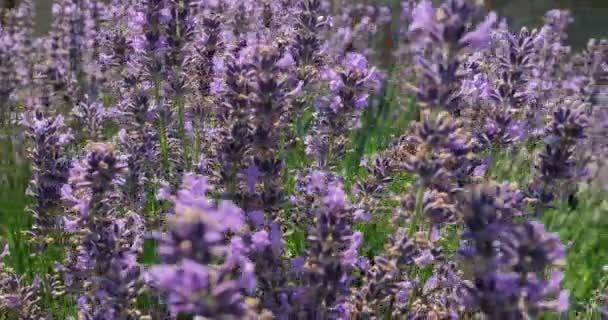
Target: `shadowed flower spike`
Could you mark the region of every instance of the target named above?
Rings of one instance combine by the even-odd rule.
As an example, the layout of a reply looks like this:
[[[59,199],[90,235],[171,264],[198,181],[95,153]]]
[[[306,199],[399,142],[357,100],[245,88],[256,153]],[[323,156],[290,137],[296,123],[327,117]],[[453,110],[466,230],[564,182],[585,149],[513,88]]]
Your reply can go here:
[[[62,186],[68,181],[69,167],[69,159],[66,153],[66,147],[72,140],[73,136],[69,128],[65,125],[63,116],[50,114],[45,111],[42,105],[37,103],[35,107],[24,114],[21,123],[25,129],[26,137],[32,142],[28,147],[28,156],[32,164],[32,177],[27,192],[33,196],[36,203],[29,208],[33,214],[35,219],[32,232],[41,237],[47,237],[56,227],[57,219],[56,214],[60,204],[63,191]]]
[[[41,302],[43,292],[42,281],[37,277],[33,280],[31,284],[27,284],[24,277],[17,275],[6,263],[6,258],[10,253],[8,244],[4,244],[0,253],[0,310],[3,316],[9,316],[15,319],[48,319],[48,315],[47,310],[43,309]]]
[[[576,192],[576,182],[585,177],[580,174],[587,165],[588,159],[575,156],[581,146],[580,142],[586,140],[589,122],[583,110],[579,108],[558,107],[553,113],[552,121],[545,127],[545,147],[539,155],[537,167],[538,175],[530,186],[531,193],[540,200],[538,209],[543,205],[549,205],[565,201],[568,197]]]
[[[309,245],[304,256],[305,261],[301,271],[303,285],[302,294],[297,298],[299,305],[300,312],[314,318],[333,318],[340,307],[347,300],[351,278],[351,274],[356,268],[355,264],[359,261],[358,252],[363,240],[362,234],[352,231],[350,224],[353,218],[346,201],[345,195],[341,185],[329,185],[326,196],[311,209],[314,216],[314,226],[309,230],[308,241]]]
[[[69,185],[62,188],[62,193],[67,202],[75,203],[79,213],[75,220],[66,216],[64,226],[68,232],[77,231],[72,240],[65,264],[62,268],[66,285],[70,290],[84,292],[86,297],[80,305],[80,315],[86,318],[109,320],[115,318],[124,318],[136,314],[135,303],[139,281],[140,268],[134,259],[142,246],[143,222],[137,215],[130,213],[118,216],[115,207],[119,199],[117,182],[125,172],[126,165],[110,145],[97,143],[88,146],[88,152],[84,158],[75,162],[70,173]]]
[[[317,108],[312,132],[307,138],[307,152],[315,158],[317,165],[322,168],[334,166],[337,159],[344,155],[349,130],[360,127],[360,118],[363,110],[369,106],[371,94],[378,93],[381,89],[384,79],[384,74],[369,65],[368,59],[363,54],[349,52],[336,67],[328,67],[322,71],[321,77],[325,82],[330,95],[318,99]]]
[[[402,165],[405,170],[415,173],[419,176],[421,185],[435,187],[439,190],[451,191],[452,188],[460,187],[467,183],[475,167],[481,163],[474,153],[476,144],[471,135],[467,133],[460,121],[454,119],[443,111],[434,119],[427,119],[421,123],[413,123],[413,134],[402,136],[395,149],[406,148]],[[416,145],[416,150],[406,150],[409,144]]]
[[[470,286],[468,299],[471,306],[477,306],[488,316],[503,318],[535,317],[547,310],[561,311],[567,298],[567,292],[561,289],[562,271],[565,254],[565,248],[557,234],[547,233],[541,223],[534,221],[528,221],[519,225],[514,223],[515,213],[512,200],[507,200],[511,192],[501,192],[502,186],[485,185],[470,190],[460,204],[460,211],[464,214],[466,229],[464,235],[465,239],[461,252],[475,276]],[[550,269],[550,275],[545,277]]]

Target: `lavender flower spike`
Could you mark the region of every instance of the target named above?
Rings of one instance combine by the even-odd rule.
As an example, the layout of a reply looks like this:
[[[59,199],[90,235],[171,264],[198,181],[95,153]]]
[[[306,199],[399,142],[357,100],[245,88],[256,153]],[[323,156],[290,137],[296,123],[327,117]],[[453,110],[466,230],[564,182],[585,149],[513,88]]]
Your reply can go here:
[[[70,175],[69,184],[62,188],[62,195],[66,201],[72,203],[77,211],[73,219],[66,218],[66,231],[73,234],[71,241],[71,247],[64,264],[61,268],[66,286],[70,292],[77,293],[81,296],[79,300],[80,315],[86,319],[110,320],[115,319],[128,319],[136,314],[135,301],[138,292],[140,268],[136,260],[142,242],[143,230],[143,222],[139,216],[133,213],[119,214],[116,209],[119,199],[117,185],[127,166],[114,150],[112,146],[105,144],[91,144],[85,158],[74,162]]]
[[[253,264],[244,256],[245,250],[239,237],[234,236],[229,241],[229,234],[237,233],[245,227],[243,211],[230,202],[216,203],[207,198],[208,187],[205,178],[192,174],[186,174],[181,190],[174,195],[168,195],[168,199],[173,203],[175,214],[169,221],[169,232],[156,236],[160,242],[158,249],[161,264],[155,265],[148,270],[147,277],[152,287],[167,295],[170,312],[175,316],[180,314],[216,318],[242,318],[247,316],[251,307],[247,302],[244,293],[249,292],[255,287],[255,278]]]

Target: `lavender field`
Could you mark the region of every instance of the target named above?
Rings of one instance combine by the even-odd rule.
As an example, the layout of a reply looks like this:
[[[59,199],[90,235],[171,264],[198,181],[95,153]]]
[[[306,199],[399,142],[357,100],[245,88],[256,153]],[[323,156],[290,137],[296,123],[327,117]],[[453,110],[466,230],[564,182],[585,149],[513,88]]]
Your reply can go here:
[[[575,21],[571,12],[557,8],[544,13],[539,25],[523,26],[475,0],[407,1],[251,0],[53,0],[48,26],[40,21],[40,11],[49,1],[0,1],[0,320],[329,319],[608,319],[608,39],[571,40],[568,33]]]

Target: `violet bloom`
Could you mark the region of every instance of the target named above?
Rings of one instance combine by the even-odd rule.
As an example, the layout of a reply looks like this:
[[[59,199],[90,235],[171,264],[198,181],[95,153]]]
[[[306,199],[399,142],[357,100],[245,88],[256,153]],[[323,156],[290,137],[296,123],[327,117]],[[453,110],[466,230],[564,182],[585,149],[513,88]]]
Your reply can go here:
[[[471,174],[480,161],[475,154],[476,142],[471,135],[464,130],[462,123],[454,119],[444,112],[439,114],[436,119],[430,119],[414,124],[413,134],[401,137],[394,149],[404,149],[403,169],[418,175],[422,186],[435,188],[449,192],[455,187],[461,187],[470,182]],[[409,150],[409,145],[413,145],[416,150]]]
[[[608,61],[608,39],[590,39],[587,44],[584,50],[574,55],[571,60],[572,64],[572,70],[568,73],[569,79],[566,80],[566,86],[580,96],[582,101],[589,102],[595,105],[600,104],[605,101],[607,96],[606,91],[606,86],[602,84],[602,79],[605,75],[608,69],[608,64],[604,61]]]
[[[4,110],[13,110],[11,104],[16,101],[10,101],[16,98],[27,98],[26,94],[31,91],[34,80],[34,64],[38,62],[35,59],[34,29],[35,9],[33,0],[25,0],[20,2],[11,10],[4,10],[4,23],[0,29],[0,62],[0,72],[2,81],[0,92],[0,104],[7,103]]]
[[[510,114],[495,113],[494,115],[487,119],[485,124],[483,127],[483,137],[482,144],[500,146],[508,146],[522,140],[525,134],[523,126],[520,121],[515,120]]]
[[[369,57],[376,53],[369,45],[370,41],[374,35],[381,33],[390,22],[392,18],[391,9],[386,6],[360,3],[355,2],[347,3],[342,3],[341,6],[336,6],[332,11],[328,8],[329,2],[321,2],[324,12],[335,13],[327,19],[330,26],[330,33],[324,43],[322,51],[326,53],[328,57],[335,57],[339,59],[351,52],[361,53]]]
[[[167,107],[172,107],[172,111],[162,110],[161,115],[168,131],[167,143],[172,149],[172,157],[178,162],[171,171],[171,178],[173,185],[178,186],[184,169],[180,166],[189,166],[191,153],[189,137],[187,132],[185,108],[186,80],[184,65],[186,57],[186,47],[192,44],[194,33],[194,19],[191,10],[194,1],[186,0],[173,0],[166,3],[165,11],[160,12],[164,15],[165,20],[162,25],[165,29],[167,45],[164,55],[164,68],[163,77],[167,80],[163,87],[163,95],[169,99]],[[163,116],[163,113],[175,112],[173,123],[170,122],[170,115]]]
[[[274,218],[277,208],[283,201],[282,176],[284,165],[279,155],[281,137],[289,124],[281,119],[289,100],[291,88],[286,76],[285,71],[280,65],[281,54],[276,48],[265,46],[260,46],[255,49],[255,57],[253,63],[253,68],[250,74],[250,81],[251,97],[250,101],[251,123],[253,131],[251,135],[251,153],[253,165],[259,169],[258,182],[261,186],[258,200],[264,210]]]
[[[383,206],[383,201],[391,196],[387,189],[390,184],[393,180],[393,174],[398,167],[392,158],[392,150],[389,150],[370,159],[365,159],[361,161],[361,165],[368,173],[367,178],[358,180],[353,190],[358,199],[356,206],[364,212],[372,212],[378,207]]]
[[[541,204],[547,205],[552,203],[564,201],[570,195],[576,192],[576,183],[581,177],[581,170],[586,166],[585,162],[581,163],[574,155],[580,142],[587,138],[588,121],[582,110],[559,107],[554,111],[553,120],[546,126],[545,131],[546,136],[544,150],[539,154],[537,167],[538,175],[531,185],[530,188],[533,195],[539,198]]]
[[[284,68],[290,71],[290,77],[298,83],[299,90],[291,100],[283,117],[297,123],[309,107],[310,90],[314,90],[319,84],[321,72],[327,63],[322,47],[324,39],[321,34],[328,31],[330,27],[328,13],[323,6],[323,1],[319,0],[304,0],[298,2],[293,14],[296,21],[291,42],[287,48],[282,59],[283,63],[288,62],[292,66]],[[297,139],[296,126],[290,126],[287,131],[285,140],[292,142]]]
[[[70,0],[64,0],[53,3],[53,21],[54,29],[60,33],[61,49],[67,50],[66,55],[66,75],[67,93],[66,98],[75,103],[80,103],[86,94],[97,97],[98,93],[97,81],[100,76],[98,72],[96,55],[99,50],[99,26],[101,22],[101,10],[104,5],[95,1],[87,2],[82,2]]]
[[[233,236],[229,244],[229,235],[242,230],[245,225],[244,215],[241,209],[229,202],[216,203],[207,198],[208,185],[203,177],[187,173],[181,190],[168,198],[173,203],[175,214],[169,219],[169,232],[156,236],[160,242],[158,249],[161,263],[151,267],[148,272],[148,278],[152,287],[157,289],[167,295],[170,310],[174,317],[181,314],[214,318],[219,317],[242,317],[246,315],[250,307],[245,301],[244,292],[251,292],[255,286],[255,276],[253,264],[244,256],[245,248],[240,238]]]
[[[430,243],[421,239],[415,240],[407,237],[408,231],[404,228],[398,228],[393,235],[389,237],[385,250],[371,261],[371,265],[362,270],[361,285],[354,288],[349,303],[351,315],[364,318],[381,317],[389,313],[394,318],[427,318],[437,316],[443,318],[452,318],[462,306],[462,294],[463,282],[458,275],[454,265],[436,260],[440,256]],[[425,282],[418,274],[406,271],[421,267],[428,267],[430,259],[433,273]]]
[[[544,24],[537,33],[534,39],[535,50],[533,71],[534,81],[529,82],[529,95],[534,98],[535,103],[542,107],[556,99],[563,99],[568,90],[562,90],[563,85],[562,76],[566,71],[565,67],[568,63],[568,59],[571,49],[566,43],[566,28],[572,21],[570,13],[564,10],[551,10],[544,17]],[[538,114],[540,110],[529,110],[528,116],[533,118],[534,114]]]
[[[72,239],[72,248],[68,253],[64,265],[60,268],[63,272],[67,288],[71,291],[83,293],[86,298],[80,305],[80,315],[86,318],[101,319],[120,319],[135,315],[135,301],[139,282],[140,268],[135,258],[141,249],[143,232],[143,220],[135,213],[118,214],[115,207],[118,203],[117,183],[124,172],[126,165],[109,144],[94,144],[89,146],[88,151],[84,158],[74,162],[70,174],[69,187],[63,188],[65,201],[75,204],[78,211],[68,230],[76,230]]]
[[[492,317],[506,318],[537,317],[545,311],[563,311],[567,305],[567,293],[560,288],[561,276],[559,271],[555,271],[545,279],[546,270],[558,270],[562,266],[565,255],[564,248],[557,235],[546,233],[541,223],[530,221],[517,226],[513,219],[521,209],[521,201],[514,202],[505,200],[513,197],[513,192],[499,186],[486,185],[470,190],[460,203],[460,208],[465,217],[466,230],[460,252],[475,277],[470,285],[467,299],[470,308],[478,308],[485,314]]]
[[[152,166],[157,160],[155,152],[154,134],[148,129],[142,129],[143,132],[139,134],[134,130],[129,134],[127,130],[122,129],[114,139],[115,143],[119,147],[127,165],[128,169],[120,186],[121,190],[121,195],[129,209],[137,212],[144,206],[147,198],[144,190],[145,184],[152,176]]]
[[[340,65],[323,71],[322,79],[326,81],[329,91],[329,95],[321,100],[315,113],[315,122],[312,133],[307,139],[307,152],[315,157],[318,166],[324,168],[330,168],[334,166],[337,159],[343,156],[346,151],[349,129],[358,127],[362,111],[368,106],[370,94],[379,92],[384,78],[383,74],[370,65],[366,57],[357,53],[348,53]]]
[[[477,26],[475,30],[469,32],[462,37],[459,41],[461,44],[465,44],[472,49],[483,49],[489,46],[490,40],[490,36],[491,30],[496,22],[497,18],[497,13],[491,12],[485,19],[482,23]]]
[[[320,33],[328,28],[328,20],[322,7],[322,1],[318,0],[304,0],[298,2],[298,8],[297,17],[299,22],[296,26],[296,33],[293,45],[290,49],[291,54],[298,68],[297,72],[298,78],[303,81],[305,85],[317,79],[319,68],[323,63],[323,58],[321,54],[321,42]]]
[[[466,105],[465,114],[469,118],[481,144],[484,149],[500,145],[513,145],[521,141],[527,133],[527,125],[520,113],[526,113],[533,104],[534,99],[530,93],[529,86],[534,80],[533,69],[536,50],[534,40],[536,32],[529,32],[525,27],[516,33],[511,33],[504,25],[491,32],[491,39],[489,48],[484,51],[479,51],[472,55],[465,65],[468,75],[459,94],[460,101]],[[534,116],[540,114],[529,113]]]
[[[478,50],[487,47],[490,41],[490,31],[496,20],[496,15],[491,13],[473,30],[467,30],[478,13],[480,8],[465,0],[448,0],[440,7],[435,9],[430,1],[425,0],[420,2],[412,12],[411,23],[409,27],[408,37],[416,52],[414,58],[417,68],[417,83],[412,86],[420,102],[430,108],[441,108],[458,113],[460,108],[458,91],[462,78],[461,72],[458,72],[463,62],[461,57],[469,50]]]
[[[441,39],[443,30],[443,26],[437,21],[435,9],[433,6],[432,2],[424,0],[419,3],[416,7],[411,10],[411,21],[408,31],[412,34],[416,33],[427,34],[432,38],[437,40]]]
[[[267,227],[262,226],[249,238],[250,246],[248,255],[255,265],[255,273],[258,285],[258,294],[261,307],[270,311],[278,318],[287,318],[292,311],[292,291],[289,285],[289,269],[287,263],[287,259],[284,258],[285,250],[285,246],[279,224],[275,222],[263,222]]]
[[[49,236],[57,226],[56,214],[61,202],[60,188],[68,181],[69,165],[69,160],[66,155],[66,146],[72,139],[71,133],[64,123],[64,118],[60,115],[47,115],[41,105],[35,105],[32,110],[24,114],[21,124],[25,127],[26,136],[29,141],[29,157],[32,162],[32,176],[30,185],[27,192],[35,198],[35,204],[30,208],[35,218],[33,229],[34,233],[42,237]]]
[[[535,30],[531,32],[525,27],[515,34],[509,33],[505,35],[506,39],[501,42],[497,50],[497,54],[499,61],[499,74],[497,88],[497,93],[502,104],[503,108],[508,108],[521,109],[528,102],[529,98],[527,87],[529,82],[532,78],[531,72],[534,61],[534,38],[536,34]]]
[[[101,141],[103,138],[103,131],[106,119],[110,117],[110,111],[103,106],[101,102],[92,99],[85,95],[82,102],[75,107],[72,111],[72,115],[77,119],[82,127],[83,135],[82,139],[86,141]]]
[[[11,317],[13,319],[46,319],[49,315],[47,311],[43,309],[41,302],[43,291],[43,284],[40,278],[36,277],[31,284],[27,283],[25,278],[15,273],[10,267],[6,265],[5,259],[10,253],[8,244],[5,244],[0,252],[0,311],[3,316]]]
[[[309,245],[304,254],[305,262],[299,274],[302,282],[302,292],[295,298],[298,302],[294,307],[299,309],[298,313],[321,319],[332,318],[342,304],[347,299],[352,278],[352,273],[356,267],[354,263],[357,259],[357,252],[361,243],[360,239],[361,235],[353,231],[350,225],[351,218],[347,209],[349,205],[344,196],[340,185],[329,186],[327,195],[322,200],[318,201],[312,210],[315,216],[314,223],[309,232],[308,239]]]
[[[249,119],[250,111],[250,86],[246,75],[250,70],[250,66],[236,59],[229,59],[226,65],[226,91],[221,102],[215,111],[219,123],[217,159],[219,168],[217,174],[220,179],[221,184],[227,186],[225,191],[227,197],[236,201],[241,200],[244,196],[237,179],[239,174],[251,165],[245,162],[245,155],[251,148],[251,137],[252,125]]]
[[[201,149],[205,138],[204,131],[205,126],[209,125],[215,113],[214,106],[220,93],[224,91],[223,75],[224,71],[223,64],[224,43],[221,34],[223,23],[220,15],[214,12],[203,13],[200,19],[199,26],[193,30],[194,34],[192,42],[192,51],[186,61],[186,66],[191,66],[195,69],[194,76],[190,81],[190,86],[194,88],[198,98],[196,102],[192,102],[192,106],[188,111],[188,116],[192,118],[195,133],[194,144],[195,149]],[[195,150],[195,156],[199,153]]]
[[[521,312],[533,317],[537,317],[544,312],[550,311],[563,312],[568,311],[568,292],[560,287],[564,274],[563,268],[565,264],[565,247],[561,242],[558,234],[550,233],[546,231],[541,223],[534,221],[529,221],[516,227],[502,238],[501,248],[504,254],[500,259],[505,259],[504,263],[517,273],[519,278],[517,284],[520,288],[524,307]]]
[[[15,52],[11,49],[12,41],[12,36],[6,28],[3,25],[0,29],[0,88],[0,107],[2,108],[0,112],[0,123],[4,124],[11,117],[15,107],[14,103],[15,91],[17,89],[16,84],[16,77],[14,57]]]
[[[151,84],[144,82],[139,74],[129,74],[123,78],[124,82],[121,86],[125,98],[117,103],[118,112],[114,117],[122,129],[115,138],[115,142],[125,157],[129,169],[122,187],[123,196],[128,199],[128,203],[133,205],[133,210],[139,210],[145,199],[144,185],[146,181],[150,181],[161,174],[160,138],[157,125],[155,121],[156,113],[152,91]]]
[[[408,299],[411,295],[415,284],[415,279],[410,279],[405,272],[401,272],[408,264],[413,265],[413,259],[416,257],[417,249],[413,241],[407,238],[405,229],[399,229],[389,238],[387,250],[380,255],[374,258],[372,265],[367,268],[364,272],[361,285],[355,289],[350,300],[351,306],[351,314],[366,317],[380,316],[390,311],[393,316],[405,315],[408,311],[406,310]],[[395,301],[392,311],[387,307],[391,305],[391,301]]]
[[[162,12],[165,6],[165,1],[161,0],[150,0],[141,4],[136,10],[132,12],[133,16],[129,20],[129,27],[135,31],[127,38],[136,53],[140,58],[140,62],[144,70],[144,74],[149,81],[155,85],[158,85],[163,67],[162,56],[166,47],[166,37],[163,33],[161,27],[161,23],[163,19]]]

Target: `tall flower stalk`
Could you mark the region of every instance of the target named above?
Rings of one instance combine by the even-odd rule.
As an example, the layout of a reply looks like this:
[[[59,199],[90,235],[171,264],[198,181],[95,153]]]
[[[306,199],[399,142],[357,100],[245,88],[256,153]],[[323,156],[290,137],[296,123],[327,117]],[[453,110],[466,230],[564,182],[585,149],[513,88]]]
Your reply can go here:
[[[140,267],[137,261],[137,256],[141,249],[143,232],[143,222],[137,214],[130,212],[120,212],[116,206],[119,196],[115,185],[121,178],[126,166],[109,144],[94,144],[89,146],[88,152],[82,160],[74,162],[71,170],[69,182],[62,187],[62,195],[65,201],[70,204],[75,214],[64,218],[63,223],[66,232],[74,234],[71,238],[71,247],[64,264],[60,266],[67,290],[78,295],[79,314],[86,319],[130,319],[138,315],[135,305],[139,283]]]
[[[241,209],[229,201],[217,203],[206,197],[210,189],[205,178],[191,174],[186,174],[180,191],[175,195],[166,194],[162,196],[173,203],[175,214],[169,221],[169,233],[158,234],[160,263],[151,267],[147,273],[151,285],[167,295],[169,308],[173,316],[181,315],[189,315],[211,317],[245,317],[252,311],[244,293],[254,291],[256,283],[253,265],[244,254],[246,249],[241,238],[237,235],[229,237],[231,233],[239,233],[245,226],[245,218]]]
[[[57,231],[61,209],[61,188],[68,180],[70,163],[67,154],[67,146],[72,138],[72,134],[65,124],[63,116],[53,114],[47,111],[40,105],[36,103],[28,113],[24,114],[21,122],[26,130],[26,136],[29,141],[28,156],[32,164],[32,177],[27,192],[35,199],[35,203],[29,208],[34,217],[33,233],[43,247],[48,242],[52,241],[54,232]]]

